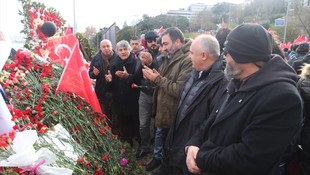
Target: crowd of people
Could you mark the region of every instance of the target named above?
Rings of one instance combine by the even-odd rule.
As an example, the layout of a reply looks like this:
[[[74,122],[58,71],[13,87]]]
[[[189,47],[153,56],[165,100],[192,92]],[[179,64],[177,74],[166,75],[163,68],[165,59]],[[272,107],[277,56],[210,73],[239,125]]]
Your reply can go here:
[[[241,24],[232,30],[225,28],[219,30],[215,37],[210,35],[200,35],[195,40],[184,38],[183,32],[174,26],[158,33],[154,31],[147,32],[144,37],[146,48],[142,46],[141,39],[135,36],[129,42],[124,40],[118,42],[114,52],[110,40],[102,40],[100,44],[100,51],[93,57],[89,71],[89,76],[96,81],[95,90],[102,110],[108,117],[112,128],[120,128],[120,140],[133,146],[135,139],[139,144],[136,153],[136,160],[141,159],[151,152],[154,156],[145,169],[155,175],[170,175],[215,174],[220,175],[245,174],[250,175],[300,174],[305,175],[310,173],[310,56],[308,43],[301,43],[294,49],[283,51],[272,35],[259,24]],[[151,131],[154,127],[154,140]],[[154,117],[154,126],[151,122]]]

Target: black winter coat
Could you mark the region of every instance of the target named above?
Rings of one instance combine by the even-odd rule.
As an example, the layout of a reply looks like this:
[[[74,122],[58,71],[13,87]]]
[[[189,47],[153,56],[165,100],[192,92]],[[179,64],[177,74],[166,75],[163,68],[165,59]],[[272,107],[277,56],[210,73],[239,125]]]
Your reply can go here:
[[[286,64],[281,57],[275,56],[258,71],[252,75],[243,86],[234,90],[233,85],[235,81],[231,81],[227,92],[221,99],[222,106],[217,106],[208,119],[194,135],[187,144],[197,146],[200,148],[197,154],[196,161],[198,167],[202,169],[203,174],[214,175],[278,175],[281,158],[289,145],[291,140],[298,130],[302,115],[302,111],[301,98],[296,87],[297,76],[291,67]]]
[[[105,79],[105,74],[107,74],[107,73],[103,68],[103,62],[101,54],[101,51],[99,51],[93,58],[90,65],[89,74],[90,78],[95,79],[96,79],[95,91],[98,99],[101,103],[104,99],[104,94],[106,93],[107,87],[107,83]],[[110,65],[117,56],[116,52],[113,49],[113,57],[110,62]],[[93,72],[93,67],[95,67],[99,70],[99,74],[96,76]]]
[[[200,78],[198,79],[198,72],[195,70],[193,70],[189,79],[185,83],[180,95],[181,97],[178,106],[176,110],[176,114],[174,120],[170,129],[166,140],[165,151],[166,160],[170,166],[176,166],[181,168],[186,166],[186,156],[184,150],[185,145],[199,127],[209,116],[214,107],[215,106],[226,89],[228,81],[225,76],[222,69],[222,59],[218,59],[211,66],[204,70]]]
[[[292,66],[298,75],[301,73],[301,69],[304,63],[310,64],[310,53],[309,53],[303,57],[303,59],[295,61]]]
[[[115,60],[110,66],[110,70],[112,77],[112,81],[110,84],[112,87],[112,91],[113,97],[116,113],[120,116],[129,116],[138,115],[138,107],[139,89],[137,88],[132,88],[132,83],[138,84],[139,82],[139,77],[136,76],[135,71],[137,68],[138,61],[130,55],[126,60],[120,60],[122,59],[118,56]],[[123,67],[124,65],[126,69],[129,74],[129,78],[128,79],[124,79],[117,76],[115,74],[116,71],[123,71]]]

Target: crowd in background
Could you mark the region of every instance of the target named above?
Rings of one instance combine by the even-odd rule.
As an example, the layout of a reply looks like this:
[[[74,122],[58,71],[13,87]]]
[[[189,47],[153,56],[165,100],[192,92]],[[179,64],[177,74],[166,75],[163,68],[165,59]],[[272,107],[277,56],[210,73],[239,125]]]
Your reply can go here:
[[[310,111],[310,64],[309,43],[294,44],[291,49],[282,50],[278,42],[268,31],[258,24],[242,24],[232,30],[225,28],[220,29],[215,36],[207,35],[200,35],[194,40],[185,38],[182,32],[177,27],[172,27],[158,33],[154,31],[147,32],[144,39],[146,47],[142,46],[141,39],[135,36],[129,42],[124,40],[118,42],[114,51],[109,40],[103,40],[100,44],[100,51],[93,57],[89,71],[90,78],[96,79],[95,90],[102,110],[110,120],[110,124],[113,129],[119,128],[121,140],[133,146],[135,139],[139,144],[136,153],[136,160],[143,159],[148,153],[153,153],[153,158],[145,168],[153,174],[263,174],[310,174]],[[150,132],[154,126],[154,135]],[[155,124],[152,126],[152,117]]]

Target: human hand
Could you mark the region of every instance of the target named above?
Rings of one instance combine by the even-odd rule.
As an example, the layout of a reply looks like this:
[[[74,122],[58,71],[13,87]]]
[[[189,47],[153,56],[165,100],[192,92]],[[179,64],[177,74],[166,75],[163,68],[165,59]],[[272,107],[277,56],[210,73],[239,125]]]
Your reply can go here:
[[[107,82],[111,82],[112,80],[112,76],[110,70],[108,70],[108,74],[104,76],[106,77],[105,78]]]
[[[193,146],[189,146],[188,148],[186,160],[187,167],[190,172],[194,174],[201,174],[201,169],[197,166],[196,161],[196,157],[199,150],[199,147]]]
[[[97,76],[100,72],[94,65],[93,68],[93,73]]]
[[[121,78],[127,79],[129,76],[129,75],[124,65],[123,67],[123,71],[117,71],[116,70],[115,75]]]
[[[141,52],[139,55],[139,59],[141,60],[142,66],[149,65],[152,63],[152,57],[150,53],[148,52]]]
[[[145,65],[143,70],[142,68],[143,76],[146,80],[147,79],[151,80],[153,83],[157,77],[157,76],[161,75],[155,70],[157,69],[150,69],[150,68],[146,66]]]

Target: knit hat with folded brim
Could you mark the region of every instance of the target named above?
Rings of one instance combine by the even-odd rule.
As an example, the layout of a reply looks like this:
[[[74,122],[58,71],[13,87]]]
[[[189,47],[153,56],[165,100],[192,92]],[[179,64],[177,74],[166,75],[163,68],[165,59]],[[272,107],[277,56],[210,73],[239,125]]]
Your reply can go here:
[[[224,44],[226,50],[231,56],[235,62],[240,63],[247,63],[252,62],[263,61],[267,62],[271,58],[272,48],[272,41],[273,43],[272,35],[265,29],[261,25],[255,24],[241,24],[232,30],[229,34]]]

